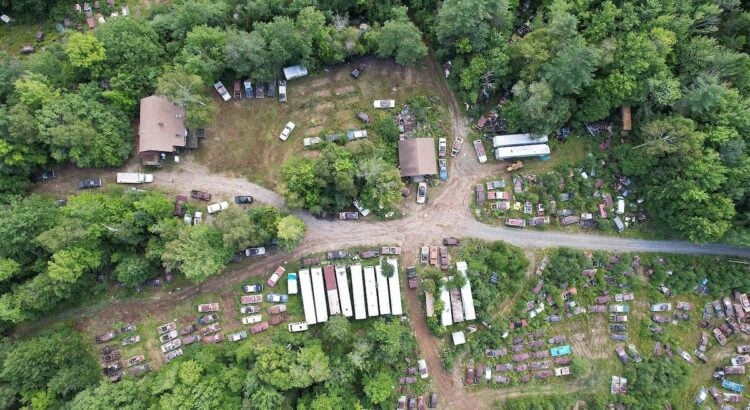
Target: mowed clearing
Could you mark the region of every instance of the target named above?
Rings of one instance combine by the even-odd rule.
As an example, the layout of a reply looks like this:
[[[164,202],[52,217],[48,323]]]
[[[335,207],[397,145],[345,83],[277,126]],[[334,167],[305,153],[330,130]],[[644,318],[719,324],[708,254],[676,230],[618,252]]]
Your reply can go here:
[[[361,129],[365,127],[356,117],[359,112],[367,112],[371,117],[376,113],[372,102],[376,99],[394,99],[398,109],[409,98],[416,95],[438,95],[438,90],[429,81],[428,73],[421,68],[402,67],[392,62],[371,58],[364,58],[353,64],[336,67],[312,76],[287,82],[288,103],[279,103],[277,98],[241,100],[224,103],[214,94],[214,99],[220,107],[215,122],[207,131],[207,135],[196,152],[196,158],[214,171],[244,177],[253,182],[273,189],[277,188],[281,163],[296,155],[309,155],[315,151],[303,150],[302,139],[307,136],[318,136],[345,132],[351,128]],[[294,132],[286,142],[281,141],[278,136],[285,124],[290,121],[296,124]],[[364,65],[364,74],[355,81],[349,73],[359,64]],[[397,109],[392,109],[390,113],[395,114]]]

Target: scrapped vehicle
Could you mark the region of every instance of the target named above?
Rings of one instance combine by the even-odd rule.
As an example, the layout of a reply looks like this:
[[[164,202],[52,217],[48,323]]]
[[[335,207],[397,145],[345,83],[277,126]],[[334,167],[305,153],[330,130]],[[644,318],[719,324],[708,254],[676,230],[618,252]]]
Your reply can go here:
[[[198,329],[197,325],[193,324],[189,324],[191,325],[186,326],[181,329],[180,330],[180,335],[183,336],[191,333],[198,330]]]
[[[137,355],[127,359],[125,363],[126,367],[130,367],[143,363],[145,360],[145,356],[143,355]]]
[[[164,363],[168,363],[178,357],[182,356],[184,354],[183,353],[182,349],[178,349],[167,352],[165,355],[164,353],[163,359]]]
[[[448,268],[450,264],[450,258],[447,247],[444,246],[440,248],[440,268],[443,269],[448,269]]]
[[[251,196],[235,196],[234,198],[234,202],[237,204],[251,204],[253,201],[253,197]]]
[[[284,267],[280,266],[273,272],[273,273],[266,283],[269,287],[274,287],[277,283],[278,281],[286,271]]]
[[[122,340],[122,346],[132,345],[137,343],[140,342],[140,336],[138,335],[133,335],[135,336],[131,336]]]
[[[114,350],[116,351],[111,351],[110,353],[104,354],[102,355],[102,359],[105,363],[112,362],[121,358],[121,354],[119,350]]]
[[[218,333],[216,334],[202,338],[203,343],[209,344],[213,344],[222,342],[225,338],[224,334],[222,333]]]
[[[233,342],[237,342],[247,338],[248,337],[247,332],[243,331],[240,331],[229,335],[229,341]]]
[[[442,181],[447,181],[448,179],[448,175],[447,160],[445,159],[439,159],[438,163],[439,173],[439,179]]]
[[[288,307],[284,304],[278,304],[273,306],[272,306],[267,309],[267,313],[270,315],[274,315],[286,312]]]
[[[212,214],[228,209],[228,202],[224,201],[221,202],[212,204],[211,204],[207,206],[207,213]]]
[[[250,304],[255,304],[262,303],[263,299],[262,293],[257,295],[245,295],[241,296],[241,304],[245,305]]]
[[[129,323],[121,327],[120,330],[121,333],[135,332],[137,330],[137,326],[135,324]]]
[[[212,195],[203,191],[195,190],[191,190],[190,194],[192,198],[199,200],[206,201],[210,201]]]
[[[150,365],[148,364],[143,364],[134,367],[128,370],[128,374],[133,377],[137,377],[149,371],[150,371]]]
[[[249,257],[262,256],[266,254],[266,250],[265,247],[253,247],[245,249],[245,256]]]
[[[375,258],[376,257],[380,255],[380,252],[377,250],[368,250],[366,251],[360,252],[360,258],[365,259]]]
[[[40,171],[33,174],[32,174],[31,178],[33,183],[37,183],[49,180],[54,179],[56,178],[56,174],[54,170],[48,170],[44,171]]]
[[[250,328],[250,333],[255,334],[268,330],[270,326],[268,322],[263,322],[251,327]]]
[[[654,304],[651,308],[652,312],[663,312],[671,310],[671,304],[667,303],[662,303],[658,304]]]
[[[421,204],[425,204],[427,199],[427,184],[424,182],[419,182],[417,190],[416,203]]]
[[[403,377],[399,379],[399,383],[402,384],[412,384],[416,383],[416,378],[412,377]]]
[[[248,325],[258,323],[262,321],[262,315],[258,314],[244,317],[241,319],[242,324]]]
[[[439,265],[438,264],[438,247],[436,246],[432,246],[430,247],[429,256],[429,264],[435,266]]]
[[[240,313],[245,314],[247,314],[260,313],[261,309],[259,306],[254,306],[250,305],[252,306],[244,306],[240,308]]]
[[[280,132],[279,137],[282,141],[286,141],[289,137],[293,131],[296,125],[292,122],[288,122],[285,126],[281,133]]]
[[[518,161],[514,163],[513,163],[506,168],[506,171],[509,172],[513,172],[517,170],[521,169],[525,166],[524,165],[523,161]]]
[[[181,345],[181,341],[180,339],[176,339],[171,341],[170,341],[160,346],[162,353],[166,353],[172,350],[174,350],[180,347]]]
[[[286,321],[290,318],[287,314],[283,313],[281,314],[275,315],[271,317],[269,321],[270,325],[274,326]]]
[[[79,189],[87,189],[98,188],[102,186],[102,179],[87,179],[80,181],[78,184]]]
[[[320,264],[320,258],[316,258],[315,257],[311,258],[305,258],[301,260],[302,265],[309,266]]]
[[[218,316],[214,314],[209,315],[200,316],[197,322],[201,325],[207,325],[214,322],[218,320]]]
[[[257,293],[262,292],[264,288],[262,284],[254,284],[250,285],[244,285],[241,289],[246,293]]]
[[[460,244],[460,240],[456,238],[444,238],[443,241],[443,245],[446,246],[459,246]]]
[[[219,324],[211,324],[211,325],[201,328],[200,332],[202,336],[207,336],[211,334],[215,333],[221,330],[221,328]]]
[[[199,341],[203,338],[200,334],[193,334],[195,335],[190,335],[186,336],[181,339],[183,345],[186,346]]]
[[[418,281],[415,267],[407,267],[406,269],[406,273],[408,281],[408,285],[410,289],[416,289],[418,286]]]
[[[120,362],[116,362],[107,365],[102,368],[103,372],[105,376],[110,376],[115,374],[121,370],[122,368],[122,363]]]
[[[343,259],[344,259],[350,256],[349,255],[347,251],[342,250],[339,250],[335,251],[330,251],[326,253],[326,258],[330,260]]]
[[[627,335],[626,334],[622,334],[619,333],[615,334],[610,335],[610,338],[615,341],[627,341],[628,339]]]
[[[425,246],[422,246],[420,250],[420,263],[425,266],[428,262],[429,256],[429,247]]]
[[[165,343],[169,341],[178,337],[179,333],[177,330],[174,330],[159,336],[159,339],[160,343]]]
[[[216,312],[220,310],[219,305],[219,303],[206,303],[204,304],[200,304],[198,307],[198,312],[201,313]]]
[[[288,331],[291,332],[300,332],[308,330],[308,326],[306,322],[294,322],[288,324]]]
[[[111,331],[95,336],[95,342],[98,344],[104,343],[112,340],[116,338],[117,337],[117,333],[113,331]]]
[[[280,294],[270,293],[266,295],[266,301],[272,303],[286,303],[288,300],[288,295],[284,294]]]
[[[499,349],[485,349],[485,355],[488,357],[501,357],[507,355],[507,349],[503,348]]]
[[[358,220],[359,214],[359,212],[340,212],[339,215],[339,220]]]
[[[382,247],[381,250],[381,254],[384,255],[400,255],[401,253],[401,247]]]

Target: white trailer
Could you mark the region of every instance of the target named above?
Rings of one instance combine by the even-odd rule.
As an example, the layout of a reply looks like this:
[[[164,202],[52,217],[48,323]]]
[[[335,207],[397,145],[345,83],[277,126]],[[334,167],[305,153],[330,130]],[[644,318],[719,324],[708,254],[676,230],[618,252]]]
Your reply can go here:
[[[446,287],[447,285],[447,279],[443,277],[442,282],[443,282],[440,291],[440,298],[443,305],[443,310],[441,313],[441,324],[444,326],[449,326],[453,324],[450,296],[448,291]]]
[[[545,135],[533,135],[528,133],[526,134],[520,134],[498,135],[493,137],[493,148],[515,146],[529,145],[544,144],[548,143],[548,137]]]
[[[495,149],[495,156],[497,160],[503,160],[530,157],[539,157],[551,154],[550,153],[550,147],[546,144],[537,144],[535,145],[530,145],[507,147],[500,147]]]
[[[367,315],[365,298],[364,281],[363,283],[362,269],[361,265],[351,265],[350,270],[352,281],[352,294],[353,298],[355,319],[366,319]]]
[[[153,182],[153,174],[133,173],[117,173],[117,184],[134,184],[149,183]]]
[[[377,289],[376,276],[374,267],[370,266],[366,266],[364,269],[364,275],[365,289],[367,305],[368,317],[374,317],[379,315],[378,306]]]
[[[376,271],[377,285],[378,291],[379,311],[381,315],[390,315],[391,313],[389,295],[389,291],[388,278],[383,275],[381,266],[378,265],[375,267]]]
[[[391,315],[402,315],[403,313],[401,297],[399,276],[398,271],[398,263],[396,259],[390,258],[386,261],[394,268],[394,272],[393,276],[389,278],[389,285],[391,308]]]
[[[309,269],[301,269],[298,274],[300,283],[303,306],[305,318],[305,322],[309,325],[313,325],[317,323],[315,308],[315,302],[313,296],[312,284]]]
[[[336,315],[341,313],[341,309],[339,299],[335,273],[335,269],[333,265],[326,265],[324,268],[324,278],[329,309],[330,315]]]
[[[336,275],[338,287],[340,303],[341,307],[342,313],[345,317],[352,317],[353,313],[352,308],[351,301],[346,273],[346,267],[340,266],[336,268]]]
[[[475,320],[476,318],[475,308],[473,298],[470,281],[467,275],[467,265],[465,261],[460,261],[456,263],[457,271],[463,276],[465,280],[465,284],[461,288],[461,298],[463,305],[464,314],[465,320]]]
[[[328,321],[328,313],[326,303],[326,295],[322,270],[319,266],[311,269],[312,284],[315,303],[316,318],[318,323],[322,323]]]

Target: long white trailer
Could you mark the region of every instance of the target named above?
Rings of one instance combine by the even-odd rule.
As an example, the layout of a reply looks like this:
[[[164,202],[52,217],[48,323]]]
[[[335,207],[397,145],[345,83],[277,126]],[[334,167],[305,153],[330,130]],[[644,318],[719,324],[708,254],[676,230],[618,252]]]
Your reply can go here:
[[[442,282],[443,282],[440,291],[440,298],[443,305],[443,310],[441,313],[441,324],[444,326],[449,326],[453,324],[451,308],[450,296],[448,291],[446,287],[447,285],[447,279],[443,277]]]
[[[153,174],[133,173],[129,173],[117,173],[117,177],[116,180],[118,184],[134,184],[149,183],[153,182]]]
[[[352,281],[352,291],[354,306],[355,319],[361,320],[362,319],[366,319],[367,315],[365,296],[365,292],[361,265],[351,265],[350,270]]]
[[[353,315],[351,301],[346,273],[346,268],[342,266],[338,266],[336,269],[336,275],[342,313],[346,317],[352,317]]]
[[[374,317],[379,315],[378,305],[377,288],[375,269],[371,266],[365,266],[364,269],[364,274],[365,290],[367,302],[367,309],[369,317]]]
[[[545,135],[531,135],[533,134],[520,134],[498,135],[493,137],[493,148],[513,146],[544,144],[548,143],[548,137]]]
[[[341,313],[341,311],[337,286],[335,272],[335,267],[332,265],[326,265],[324,268],[324,277],[330,315],[336,315]]]
[[[546,144],[539,144],[535,145],[530,145],[507,147],[500,147],[495,149],[495,153],[496,159],[501,160],[517,158],[534,157],[544,156],[550,154],[550,147]]]
[[[326,304],[326,295],[322,270],[319,266],[311,269],[312,283],[315,302],[315,307],[317,322],[321,323],[328,321],[328,314]]]
[[[377,284],[378,292],[379,310],[381,315],[391,315],[389,292],[388,278],[383,275],[381,266],[378,265],[375,267],[376,271]]]
[[[458,271],[465,279],[464,284],[461,288],[461,299],[463,304],[463,308],[465,320],[475,320],[476,316],[475,309],[471,287],[471,284],[467,275],[467,265],[465,261],[460,261],[456,263],[456,267]]]
[[[398,271],[398,264],[396,259],[390,258],[386,261],[394,268],[394,272],[393,276],[389,278],[389,288],[391,308],[391,315],[402,315],[403,313],[401,297],[399,276]]]
[[[298,273],[301,291],[305,321],[309,325],[313,325],[317,323],[315,308],[315,302],[313,296],[312,284],[309,269],[301,269]]]

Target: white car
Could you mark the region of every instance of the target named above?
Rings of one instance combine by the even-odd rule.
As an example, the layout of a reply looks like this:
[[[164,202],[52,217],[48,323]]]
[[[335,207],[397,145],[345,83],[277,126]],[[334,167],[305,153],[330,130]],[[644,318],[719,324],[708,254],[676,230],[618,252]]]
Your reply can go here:
[[[289,332],[300,332],[308,330],[308,326],[306,322],[293,322],[295,323],[290,323],[288,324],[288,328]]]
[[[207,207],[207,211],[209,214],[213,214],[226,209],[228,208],[228,202],[224,201],[217,203],[208,205]]]
[[[262,321],[262,315],[258,314],[259,315],[255,315],[247,316],[242,318],[242,323],[246,325],[258,323]]]
[[[425,204],[426,200],[427,192],[427,186],[426,182],[420,182],[418,185],[416,201],[419,204]]]
[[[423,380],[429,377],[426,361],[423,359],[418,360],[418,365],[420,376]]]
[[[285,127],[280,134],[279,137],[282,141],[286,141],[291,134],[295,127],[295,124],[292,122],[288,122]]]

